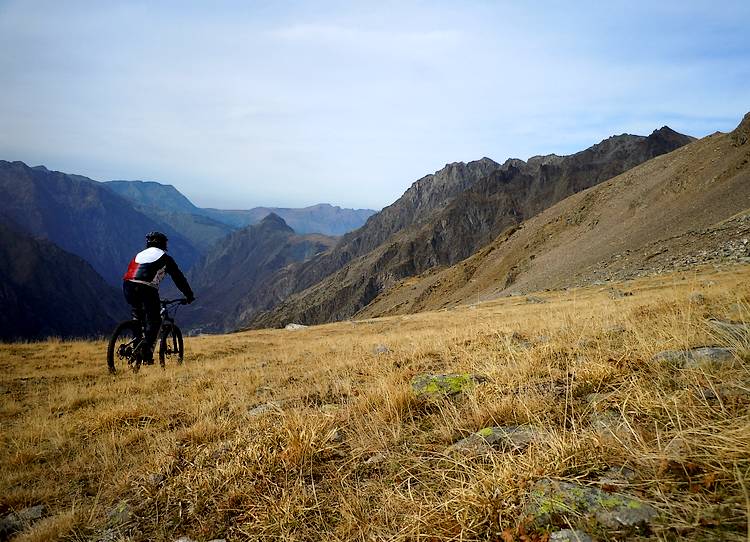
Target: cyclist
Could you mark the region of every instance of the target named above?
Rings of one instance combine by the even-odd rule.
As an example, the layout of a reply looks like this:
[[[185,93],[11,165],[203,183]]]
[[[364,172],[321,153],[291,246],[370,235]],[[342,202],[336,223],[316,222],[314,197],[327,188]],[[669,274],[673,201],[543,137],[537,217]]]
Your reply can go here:
[[[123,289],[126,301],[131,305],[133,317],[144,323],[144,329],[147,348],[143,355],[143,363],[148,364],[153,364],[153,351],[160,323],[160,300],[158,291],[159,285],[165,274],[169,274],[178,288],[185,296],[188,303],[192,303],[194,295],[185,277],[172,257],[166,254],[168,238],[165,234],[154,230],[146,235],[146,249],[140,252],[132,259],[124,276]]]

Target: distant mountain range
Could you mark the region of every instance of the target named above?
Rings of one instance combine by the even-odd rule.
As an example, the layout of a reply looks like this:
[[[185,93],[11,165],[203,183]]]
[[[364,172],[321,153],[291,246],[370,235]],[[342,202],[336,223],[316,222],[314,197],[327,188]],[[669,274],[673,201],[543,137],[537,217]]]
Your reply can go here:
[[[49,170],[42,166],[30,167],[21,162],[0,161],[0,223],[3,227],[2,248],[9,259],[1,270],[9,276],[2,288],[3,307],[18,307],[26,312],[12,325],[8,324],[0,337],[41,337],[46,335],[78,336],[109,332],[114,319],[123,319],[128,313],[119,292],[124,271],[133,255],[144,248],[145,233],[155,230],[163,231],[169,238],[169,250],[185,272],[203,256],[210,253],[238,228],[232,224],[238,214],[244,213],[243,220],[260,220],[269,213],[262,210],[227,212],[227,221],[215,220],[208,215],[221,216],[222,210],[200,210],[171,185],[124,181],[101,183],[85,177]],[[349,210],[322,205],[304,209],[288,209],[289,214],[323,229],[339,231],[350,225],[360,225],[373,211]],[[318,234],[319,244],[301,253],[312,255],[322,246],[330,246],[330,238]],[[303,256],[293,250],[290,259],[296,261]],[[51,280],[55,272],[67,286]],[[19,261],[12,258],[15,251],[22,255]],[[102,288],[103,283],[109,283],[108,291]],[[69,305],[77,310],[64,309]]]
[[[237,229],[259,223],[263,218],[272,213],[279,215],[297,234],[320,233],[326,235],[341,235],[358,228],[376,211],[368,209],[345,209],[327,204],[320,204],[302,208],[285,208],[257,207],[247,210],[224,210],[209,208],[199,208],[172,186],[149,181],[111,181],[104,184],[109,188],[129,200],[147,213],[155,213],[161,220],[169,220],[174,227],[186,228],[188,222],[184,215],[203,217],[204,225],[216,228],[216,224],[224,225],[225,233]]]
[[[664,127],[647,136],[617,135],[570,156],[547,155],[498,163],[486,157],[470,163],[457,162],[416,181],[396,202],[377,213],[320,205],[302,209],[261,208],[225,211],[199,208],[172,186],[143,181],[114,181],[106,183],[15,162],[0,161],[0,302],[11,311],[3,315],[1,339],[106,334],[113,322],[127,315],[119,290],[122,273],[132,255],[142,248],[144,233],[156,229],[170,236],[170,250],[191,281],[199,300],[180,314],[185,330],[218,332],[250,327],[274,327],[292,323],[313,324],[354,317],[366,317],[426,310],[548,288],[567,287],[647,272],[659,272],[696,261],[695,253],[750,258],[745,240],[750,234],[750,113],[731,134],[716,134],[698,141]]]

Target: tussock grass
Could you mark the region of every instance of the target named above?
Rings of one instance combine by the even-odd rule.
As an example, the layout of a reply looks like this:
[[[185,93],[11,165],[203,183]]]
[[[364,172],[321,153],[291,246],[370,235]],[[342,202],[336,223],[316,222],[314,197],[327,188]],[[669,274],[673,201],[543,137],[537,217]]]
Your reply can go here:
[[[273,330],[186,339],[186,364],[181,367],[146,367],[138,374],[107,375],[104,341],[59,341],[0,345],[0,514],[41,503],[49,507],[49,516],[21,534],[19,540],[88,539],[110,528],[125,540],[171,540],[186,534],[195,539],[268,540],[494,540],[524,533],[523,512],[531,486],[544,476],[593,484],[609,467],[626,465],[637,473],[625,490],[656,507],[663,514],[646,539],[747,540],[750,503],[750,337],[717,331],[707,323],[712,318],[750,323],[750,270],[740,267],[657,277],[616,285],[634,295],[612,299],[608,286],[538,294],[549,302],[528,305],[523,297],[510,297],[454,310],[327,325],[295,331]],[[499,452],[475,458],[445,454],[446,447],[485,426],[523,424],[536,426],[543,438],[521,452]],[[441,401],[419,400],[409,389],[410,378],[425,371],[481,374],[487,379],[462,396]],[[705,345],[731,346],[738,353],[735,364],[684,369],[665,366],[652,360],[657,352]],[[108,515],[119,503],[127,503],[131,516],[115,526]],[[615,430],[602,430],[595,421],[605,415]],[[376,355],[374,348],[382,343],[390,351]]]

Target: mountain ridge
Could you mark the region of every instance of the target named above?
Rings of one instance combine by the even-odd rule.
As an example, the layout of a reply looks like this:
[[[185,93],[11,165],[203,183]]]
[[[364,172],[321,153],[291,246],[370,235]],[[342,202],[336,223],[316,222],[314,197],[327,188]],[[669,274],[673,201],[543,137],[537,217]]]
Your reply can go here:
[[[0,160],[0,191],[4,196],[0,201],[0,215],[4,215],[33,237],[47,238],[64,250],[82,257],[110,284],[119,286],[128,263],[134,254],[143,248],[145,232],[156,230],[164,231],[170,237],[170,250],[183,268],[188,269],[199,255],[190,242],[172,228],[145,215],[133,207],[130,202],[111,191],[98,182],[83,176],[30,167],[20,161],[12,162]]]
[[[551,155],[533,157],[528,161],[509,159],[486,174],[472,183],[424,220],[418,220],[369,252],[348,261],[342,266],[303,289],[293,292],[278,306],[243,323],[240,327],[275,327],[290,321],[309,324],[350,317],[361,310],[384,290],[406,277],[416,275],[433,267],[452,264],[469,256],[505,229],[518,224],[571,194],[604,181],[655,156],[695,140],[664,127],[648,136],[618,135],[610,137],[582,151],[563,157]],[[322,257],[335,258],[338,246]],[[284,277],[276,277],[276,284],[285,284]]]
[[[701,262],[739,261],[750,256],[745,240],[750,234],[750,145],[745,135],[750,132],[750,115],[730,134],[714,134],[640,165],[610,180],[573,195],[497,238],[470,257],[450,267],[426,272],[423,276],[406,279],[359,312],[358,317],[370,317],[433,309],[545,289],[581,286],[595,282],[633,278],[648,273],[658,273],[690,267]]]

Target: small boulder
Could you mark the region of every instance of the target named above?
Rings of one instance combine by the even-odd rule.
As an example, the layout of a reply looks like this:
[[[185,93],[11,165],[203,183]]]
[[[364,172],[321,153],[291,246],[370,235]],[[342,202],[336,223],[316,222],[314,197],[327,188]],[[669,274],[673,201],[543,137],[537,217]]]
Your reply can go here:
[[[364,460],[364,465],[371,466],[375,466],[381,464],[387,460],[386,456],[383,452],[379,452],[369,457],[365,462]]]
[[[446,450],[447,454],[481,455],[495,449],[502,451],[521,451],[527,447],[533,442],[539,439],[539,431],[530,426],[496,426],[485,428],[455,443]]]
[[[475,375],[467,374],[422,374],[414,377],[411,381],[411,385],[412,389],[417,396],[423,398],[434,399],[457,395],[472,389],[475,385],[484,379]]]
[[[296,323],[290,323],[286,325],[284,329],[289,330],[298,330],[307,328],[308,326]]]
[[[542,479],[535,484],[530,496],[530,502],[526,509],[526,514],[538,528],[548,526],[573,527],[593,522],[609,529],[636,531],[640,529],[646,529],[659,513],[651,506],[629,495],[606,492],[598,488],[575,483],[546,479]]]
[[[666,351],[656,354],[652,359],[653,361],[679,368],[698,368],[704,365],[714,364],[723,365],[732,363],[735,359],[735,355],[732,349],[719,347],[702,347],[689,350],[675,351]]]
[[[390,348],[388,346],[381,344],[377,344],[373,349],[373,354],[378,355],[387,354],[391,352]]]
[[[526,303],[531,304],[543,304],[548,302],[548,301],[542,298],[535,296],[527,296],[525,300]]]

